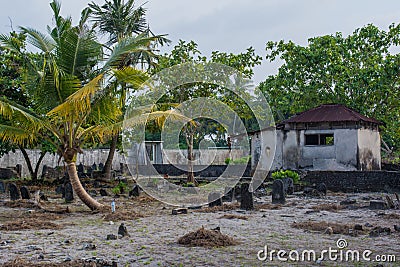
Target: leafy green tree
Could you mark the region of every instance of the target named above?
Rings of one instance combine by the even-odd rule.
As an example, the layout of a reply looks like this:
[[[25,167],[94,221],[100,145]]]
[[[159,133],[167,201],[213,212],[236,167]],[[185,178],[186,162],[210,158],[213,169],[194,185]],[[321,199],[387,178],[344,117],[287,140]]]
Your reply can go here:
[[[160,57],[158,62],[158,66],[154,69],[154,73],[179,64],[188,63],[201,64],[214,63],[218,63],[226,65],[235,69],[243,75],[243,80],[237,79],[237,87],[245,93],[246,87],[246,83],[245,78],[250,79],[253,75],[253,67],[261,63],[261,57],[256,54],[253,48],[249,47],[245,53],[236,54],[213,51],[210,58],[204,57],[198,49],[198,45],[193,41],[187,42],[180,40],[171,52]],[[172,86],[160,100],[159,103],[178,105],[186,101],[201,97],[221,100],[235,111],[245,121],[249,122],[253,116],[252,112],[240,97],[226,88],[223,88],[214,84],[209,84],[201,82],[195,82],[178,86]],[[215,121],[201,118],[193,120],[197,123],[187,124],[181,132],[180,141],[181,139],[180,147],[184,147],[188,149],[188,155],[189,165],[193,157],[193,149],[207,136],[211,137],[216,144],[227,145],[226,136],[226,131],[223,126]],[[188,182],[195,183],[191,165],[189,167],[188,178]],[[186,69],[185,75],[192,75],[194,78],[197,70]],[[228,77],[233,73],[220,73],[221,77]],[[148,129],[154,131],[160,131],[156,126]],[[165,105],[163,108],[168,109]]]
[[[265,81],[260,84],[260,88],[265,94],[277,119],[281,120],[297,113],[324,103],[340,103],[356,110],[367,116],[373,117],[385,123],[382,127],[384,139],[392,146],[400,147],[400,114],[399,103],[400,99],[399,80],[400,55],[393,48],[399,45],[400,31],[400,25],[391,24],[388,31],[381,30],[373,25],[368,25],[356,30],[347,37],[343,37],[342,33],[317,37],[309,39],[307,46],[298,45],[290,41],[268,42],[266,48],[268,52],[266,58],[272,62],[278,59],[283,60],[283,64],[279,69],[278,74],[269,76]]]

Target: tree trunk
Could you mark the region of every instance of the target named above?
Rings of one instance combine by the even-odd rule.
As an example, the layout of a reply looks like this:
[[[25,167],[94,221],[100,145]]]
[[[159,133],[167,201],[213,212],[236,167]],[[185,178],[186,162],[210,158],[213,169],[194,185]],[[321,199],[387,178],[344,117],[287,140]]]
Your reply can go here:
[[[117,134],[112,137],[111,144],[107,159],[104,166],[103,173],[105,174],[105,178],[107,179],[111,179],[112,162],[114,157],[117,146],[118,139],[119,135]]]
[[[45,151],[41,151],[40,156],[37,163],[36,164],[34,172],[34,178],[35,176],[37,180],[40,165],[43,160],[45,155],[46,155],[46,152]]]
[[[194,158],[193,151],[193,131],[190,131],[189,134],[189,138],[186,140],[190,141],[188,143],[188,170],[187,183],[191,183],[196,184],[195,177],[194,179],[193,162]]]
[[[37,182],[37,174],[35,177],[35,174],[33,170],[31,162],[27,152],[23,147],[19,146],[19,148],[21,152],[22,153],[28,168],[28,170],[30,174],[31,178],[33,182]]]
[[[79,179],[76,167],[76,163],[74,162],[70,162],[68,163],[67,164],[67,170],[70,180],[73,189],[76,195],[80,198],[82,202],[86,205],[92,210],[97,210],[101,209],[104,205],[101,204],[91,197],[86,191],[83,187]]]

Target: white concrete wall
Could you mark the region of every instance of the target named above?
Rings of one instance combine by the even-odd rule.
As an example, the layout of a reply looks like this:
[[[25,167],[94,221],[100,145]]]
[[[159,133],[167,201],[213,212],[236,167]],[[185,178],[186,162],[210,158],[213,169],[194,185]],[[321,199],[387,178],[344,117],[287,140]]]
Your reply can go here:
[[[358,151],[360,167],[361,170],[381,170],[381,141],[379,132],[376,130],[362,129],[358,129]]]
[[[83,154],[78,154],[77,165],[81,163],[85,165],[90,166],[94,163],[98,164],[103,163],[104,164],[107,158],[109,150],[107,149],[86,149]],[[18,149],[15,153],[11,152],[7,154],[0,158],[0,167],[9,167],[14,166],[17,164],[22,164],[22,177],[29,176],[28,168],[22,154]],[[39,176],[41,173],[44,164],[51,167],[63,166],[63,160],[58,164],[59,157],[56,155],[46,154],[39,169]],[[40,150],[27,150],[33,168],[35,168],[37,162],[40,156]],[[123,155],[116,153],[114,157],[113,164],[113,169],[120,169],[120,161],[121,163],[125,162]]]
[[[197,150],[196,148],[193,152],[195,158],[194,165],[224,165],[227,158],[230,158],[234,160],[246,156],[245,152],[239,149],[233,149],[230,151],[227,149],[203,149]],[[163,152],[163,160],[164,164],[178,164],[187,165],[187,150],[177,150],[179,149],[174,150],[164,149]]]

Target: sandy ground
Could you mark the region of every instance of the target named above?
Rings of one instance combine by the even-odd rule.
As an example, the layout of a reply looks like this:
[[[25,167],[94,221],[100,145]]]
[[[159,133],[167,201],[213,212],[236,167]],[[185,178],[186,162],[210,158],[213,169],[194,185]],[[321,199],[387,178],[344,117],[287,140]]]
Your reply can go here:
[[[299,196],[293,196],[287,199],[287,203],[282,207],[267,205],[271,203],[271,197],[256,198],[258,211],[243,211],[236,208],[230,211],[202,212],[191,210],[187,214],[171,215],[172,207],[156,201],[121,198],[117,199],[117,211],[125,211],[125,220],[112,220],[99,213],[95,214],[86,209],[78,200],[69,205],[72,213],[66,215],[44,214],[29,207],[10,208],[5,206],[8,202],[3,194],[0,205],[0,226],[20,220],[28,221],[34,218],[43,223],[55,223],[59,229],[0,230],[0,264],[20,259],[26,260],[32,263],[60,263],[66,260],[89,259],[100,259],[117,262],[118,266],[377,266],[379,262],[345,262],[324,260],[320,261],[294,262],[281,262],[277,258],[260,261],[256,255],[267,245],[269,250],[314,250],[318,253],[325,249],[337,249],[337,239],[346,239],[348,246],[342,250],[372,251],[371,260],[377,255],[396,255],[397,262],[385,263],[381,266],[400,266],[400,232],[394,232],[393,224],[400,225],[400,210],[371,210],[361,207],[369,205],[369,198],[381,198],[382,194],[335,194],[329,193],[327,197],[307,199]],[[186,247],[177,244],[178,238],[203,226],[208,230],[220,226],[220,231],[238,240],[240,244],[235,246],[216,248]],[[336,223],[350,225],[361,224],[366,231],[358,235],[328,234],[323,231],[309,231],[292,227],[292,223],[306,221]],[[348,198],[357,199],[357,207],[337,210],[312,212],[314,207],[324,204],[336,204]],[[391,227],[392,234],[371,238],[367,233],[373,228],[366,225]],[[116,240],[106,240],[107,235],[113,234],[117,235],[118,227],[123,221],[130,235]],[[235,218],[229,219],[220,217],[231,214],[245,216],[247,220]],[[51,205],[56,204],[66,207],[60,199],[51,199]],[[110,203],[111,197],[97,197],[102,203]],[[264,209],[259,205],[267,202]],[[140,213],[142,218],[135,218]]]

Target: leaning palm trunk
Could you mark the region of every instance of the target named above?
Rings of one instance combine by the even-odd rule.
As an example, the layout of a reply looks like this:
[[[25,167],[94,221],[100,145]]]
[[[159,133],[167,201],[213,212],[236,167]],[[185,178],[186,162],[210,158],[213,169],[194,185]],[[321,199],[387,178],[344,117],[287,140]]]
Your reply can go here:
[[[77,195],[82,201],[85,204],[92,210],[98,210],[100,209],[104,206],[98,202],[91,197],[86,191],[83,187],[80,181],[77,173],[76,164],[75,162],[71,162],[67,163],[67,170],[72,187],[74,191]]]

